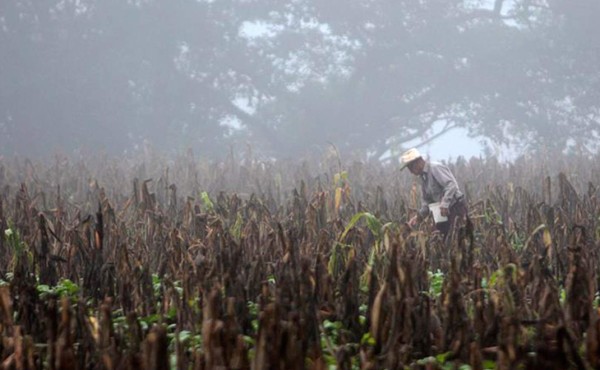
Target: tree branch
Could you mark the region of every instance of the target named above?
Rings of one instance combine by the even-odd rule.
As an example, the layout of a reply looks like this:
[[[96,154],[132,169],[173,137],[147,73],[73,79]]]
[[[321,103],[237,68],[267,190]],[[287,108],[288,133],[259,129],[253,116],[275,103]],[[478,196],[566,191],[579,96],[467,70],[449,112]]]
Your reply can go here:
[[[494,4],[494,7],[493,11],[496,15],[500,16],[501,14],[502,9],[504,1],[505,0],[496,0]]]
[[[445,127],[439,132],[433,135],[415,146],[416,147],[418,148],[423,146],[443,135],[452,130],[458,127],[456,124],[451,124],[447,123]]]

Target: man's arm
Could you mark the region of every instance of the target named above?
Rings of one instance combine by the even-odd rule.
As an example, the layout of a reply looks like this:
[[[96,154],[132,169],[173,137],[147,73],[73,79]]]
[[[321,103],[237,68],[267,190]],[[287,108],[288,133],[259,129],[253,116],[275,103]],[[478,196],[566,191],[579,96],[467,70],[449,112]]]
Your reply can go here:
[[[455,196],[458,191],[458,184],[454,176],[450,170],[445,166],[440,164],[436,166],[432,166],[432,174],[438,183],[443,187],[444,193],[443,197],[440,201],[440,207],[448,209],[452,200]]]

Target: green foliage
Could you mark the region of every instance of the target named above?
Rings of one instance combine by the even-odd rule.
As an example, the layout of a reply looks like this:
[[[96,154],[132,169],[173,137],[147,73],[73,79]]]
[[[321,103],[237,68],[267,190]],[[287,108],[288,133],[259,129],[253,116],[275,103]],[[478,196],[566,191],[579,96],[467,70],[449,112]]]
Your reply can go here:
[[[236,216],[236,220],[234,224],[232,225],[230,229],[230,233],[236,241],[240,242],[242,230],[243,220],[242,216],[240,212],[238,212]]]
[[[487,202],[487,205],[484,210],[484,217],[487,224],[502,224],[502,220],[501,216],[491,202]]]
[[[450,352],[446,352],[434,356],[430,356],[416,361],[416,364],[420,366],[428,367],[432,365],[436,365],[445,370],[470,370],[473,368],[469,365],[454,361],[447,361],[447,358],[450,354]],[[495,363],[489,360],[484,362],[484,369],[495,369]],[[488,367],[491,365],[493,367]]]
[[[153,290],[155,295],[159,295],[161,292],[162,285],[162,281],[158,274],[151,274]]]
[[[248,312],[249,314],[252,318],[251,323],[254,334],[258,332],[259,324],[258,316],[259,312],[259,306],[257,303],[250,301],[247,302]],[[244,339],[248,342],[249,341],[250,341],[254,342],[255,341],[251,338],[249,337]]]
[[[340,333],[343,328],[343,324],[339,321],[335,321],[323,320],[323,331],[321,334],[321,348],[323,348],[324,356],[326,362],[329,367],[335,366],[337,363],[333,346],[337,345]]]
[[[435,272],[428,271],[428,274],[430,282],[430,286],[429,293],[432,298],[437,298],[441,295],[444,281],[444,273],[439,270]]]
[[[523,239],[517,232],[514,232],[509,235],[509,239],[510,243],[514,250],[518,252],[522,250],[523,249],[525,245],[525,241]]]
[[[359,322],[362,326],[366,325],[367,320],[366,317],[366,313],[368,308],[366,304],[361,304],[359,307],[359,314],[360,312],[359,318]]]
[[[333,182],[335,186],[341,187],[348,183],[348,172],[346,171],[340,171],[342,172],[335,173]]]
[[[0,279],[0,286],[6,286],[10,285],[11,282],[13,278],[13,273],[11,272],[9,272],[5,274],[5,278],[7,279]]]
[[[13,256],[10,269],[14,268],[15,265],[25,257],[30,264],[33,260],[33,256],[26,243],[22,239],[20,234],[18,230],[9,222],[9,227],[4,232],[4,237],[9,248],[12,252]]]
[[[202,338],[200,334],[195,334],[188,330],[181,330],[179,333],[179,342],[184,346],[192,350],[199,350],[202,346]],[[175,330],[175,323],[167,327],[168,332],[167,336],[170,341],[170,347],[173,348],[177,339],[177,333]]]
[[[209,213],[214,212],[214,205],[207,192],[203,191],[200,195],[201,200],[204,211],[209,212]]]
[[[336,242],[333,247],[328,261],[328,273],[334,277],[338,277],[343,271],[349,258],[349,254],[354,251],[351,246],[346,245]]]
[[[504,286],[508,274],[513,281],[517,279],[518,268],[514,263],[510,263],[505,266],[497,270],[491,275],[487,284],[491,288],[500,288]]]
[[[9,224],[9,228],[4,231],[4,236],[7,243],[10,248],[14,253],[19,255],[22,254],[25,248],[25,245],[21,238],[19,231]]]
[[[484,360],[483,363],[483,368],[486,370],[492,370],[496,369],[496,362],[492,360]]]
[[[339,239],[340,242],[343,242],[347,234],[357,223],[360,219],[365,218],[366,222],[369,229],[378,240],[381,238],[383,225],[380,220],[375,217],[375,216],[368,212],[359,212],[354,215],[349,222],[341,235]]]
[[[158,323],[161,319],[161,315],[157,313],[155,314],[154,314],[142,317],[139,319],[140,325],[142,328],[142,330],[146,331],[150,329],[153,325]]]
[[[80,289],[78,285],[68,279],[61,279],[54,288],[44,284],[36,285],[36,289],[41,299],[45,299],[52,295],[55,295],[61,297],[67,297],[71,299],[71,301],[76,301]]]
[[[361,345],[363,345],[374,346],[376,343],[375,337],[374,339],[369,331],[362,335],[361,341]]]
[[[392,226],[391,222],[384,224],[370,212],[357,212],[351,219],[338,239],[339,243],[335,245],[331,256],[335,258],[333,261],[330,257],[330,272],[335,271],[333,267],[340,257],[347,259],[347,256],[341,256],[340,245],[345,239],[350,230],[362,219],[364,219],[367,227],[375,238],[374,247],[370,250],[366,268],[360,278],[360,289],[365,293],[368,289],[368,281],[371,270],[375,268],[379,271],[383,271],[387,262],[386,257],[381,248],[385,238],[386,230]]]

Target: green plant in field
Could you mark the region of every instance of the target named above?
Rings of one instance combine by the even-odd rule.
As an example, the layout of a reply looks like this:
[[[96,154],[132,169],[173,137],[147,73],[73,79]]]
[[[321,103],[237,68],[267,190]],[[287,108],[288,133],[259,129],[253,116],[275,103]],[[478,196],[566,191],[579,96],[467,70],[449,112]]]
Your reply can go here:
[[[214,210],[214,205],[207,192],[205,191],[203,191],[200,195],[200,197],[202,201],[202,205],[203,209],[207,212],[213,212]]]
[[[380,220],[370,213],[368,212],[360,212],[355,214],[347,225],[344,231],[341,235],[339,239],[342,243],[348,233],[357,223],[361,219],[365,219],[368,228],[372,232],[376,239],[376,243],[375,247],[378,248],[382,238],[383,230],[384,232],[383,225]]]
[[[561,305],[564,305],[566,301],[566,290],[564,286],[562,285],[560,286],[559,295],[559,301]]]
[[[4,275],[5,279],[1,279],[0,277],[0,286],[4,286],[9,285],[13,278],[13,273],[11,272],[9,272]]]
[[[346,171],[340,171],[342,172],[335,173],[334,176],[333,182],[335,187],[342,187],[347,184],[348,180],[348,172]]]
[[[256,333],[258,332],[259,320],[258,322],[259,307],[257,303],[250,301],[247,302],[248,312],[252,319],[251,322],[252,328],[255,334]]]
[[[366,326],[367,318],[366,320],[366,315],[368,307],[366,304],[361,304],[359,308],[359,323],[364,327],[365,324]]]
[[[488,202],[487,205],[484,210],[484,218],[487,224],[502,224],[502,218],[501,216],[491,202]]]
[[[324,358],[328,369],[334,370],[338,368],[337,366],[336,351],[342,346],[357,353],[360,345],[369,346],[375,345],[375,340],[371,336],[369,332],[363,335],[361,343],[341,343],[342,334],[347,330],[341,321],[324,320],[321,324],[321,335],[320,340]],[[352,359],[351,368],[358,370],[360,366],[358,359],[355,355]]]
[[[376,342],[375,337],[374,339],[370,332],[365,332],[367,333],[364,333],[361,339],[361,345],[365,346],[366,345],[371,346],[375,346]]]
[[[335,369],[337,364],[335,353],[335,347],[337,346],[340,334],[340,332],[343,328],[343,324],[339,321],[334,321],[324,320],[322,325],[321,340],[321,347],[323,350],[323,355],[327,365],[331,370],[331,368]]]
[[[179,332],[179,341],[184,343],[186,346],[195,350],[200,349],[202,346],[202,338],[200,334],[194,334],[188,330],[184,330]]]
[[[159,297],[162,295],[163,291],[164,282],[161,279],[157,274],[152,274],[152,281],[153,291],[155,296]],[[181,281],[177,280],[172,283],[172,285],[175,291],[180,297],[183,292],[183,289],[181,285]]]
[[[236,216],[236,220],[234,224],[230,227],[230,233],[238,243],[241,239],[242,229],[243,224],[243,220],[241,212],[238,212]]]
[[[439,270],[435,272],[428,271],[428,276],[430,281],[429,294],[432,298],[437,299],[441,295],[444,281],[444,273]]]
[[[45,299],[52,295],[55,295],[61,297],[67,296],[71,301],[75,302],[80,291],[80,287],[69,279],[61,279],[54,288],[44,284],[36,285],[36,289],[41,299]]]
[[[33,262],[33,257],[31,253],[28,249],[27,244],[22,240],[19,232],[14,228],[9,221],[9,228],[4,231],[4,236],[9,249],[13,254],[13,258],[9,270],[12,270],[22,258],[27,258],[29,263]]]
[[[434,368],[440,368],[444,370],[470,370],[472,369],[471,365],[458,363],[454,361],[448,361],[447,358],[450,352],[445,352],[447,353],[442,353],[435,356],[431,356],[417,360],[415,365],[426,367],[434,365]],[[496,368],[496,362],[489,360],[484,360],[482,365],[484,370],[491,370]]]
[[[336,242],[333,247],[328,261],[328,273],[335,278],[341,275],[347,263],[350,258],[354,253],[354,248],[348,245],[342,244]]]
[[[166,326],[168,343],[168,347],[169,369],[177,369],[177,351],[176,347],[178,342],[184,347],[184,352],[188,351],[193,353],[200,350],[202,346],[202,338],[200,334],[196,334],[188,330],[182,330],[178,332],[175,323]],[[145,327],[144,330],[148,330]]]
[[[142,330],[146,331],[150,329],[153,325],[158,323],[160,320],[160,315],[158,314],[154,314],[146,316],[140,318],[139,321]]]
[[[523,249],[525,245],[525,241],[523,239],[517,232],[514,232],[509,235],[509,241],[514,250],[518,252],[522,250]]]
[[[160,296],[162,293],[162,282],[160,277],[156,274],[152,274],[151,277],[152,277],[152,281],[153,291],[155,296]]]
[[[200,334],[195,334],[188,330],[181,330],[179,333],[179,343],[190,350],[195,351],[199,350],[202,346],[202,338]],[[175,347],[177,340],[176,324],[171,324],[167,326],[167,337],[169,340],[169,348],[175,353]]]
[[[508,263],[508,264],[494,272],[490,277],[487,283],[487,290],[491,297],[497,299],[502,299],[502,305],[508,312],[512,312],[515,308],[515,303],[513,297],[512,290],[514,289],[514,285],[518,278],[518,267],[513,263]]]
[[[490,288],[498,288],[502,287],[506,280],[508,273],[514,281],[517,277],[517,266],[511,263],[502,268],[497,270],[491,275],[489,280],[486,285]]]
[[[170,286],[176,294],[179,299],[183,293],[183,289],[181,285],[181,281],[177,280],[169,284],[169,282],[164,282],[158,274],[151,274],[153,292],[156,299],[155,305],[156,309],[156,312],[161,312],[165,290]],[[147,330],[155,324],[163,321],[164,320],[170,322],[175,320],[177,316],[177,311],[176,306],[170,305],[167,311],[163,314],[158,313],[146,316],[139,319],[142,329]],[[193,307],[197,307],[197,299],[190,299],[187,303]]]
[[[332,272],[339,271],[334,268],[340,265],[337,261],[341,258],[345,263],[349,259],[350,253],[346,253],[346,256],[342,255],[341,246],[350,247],[343,243],[350,230],[362,219],[364,219],[369,230],[375,238],[375,242],[369,254],[366,268],[360,279],[360,289],[365,292],[368,288],[368,280],[370,272],[374,267],[382,271],[386,262],[382,247],[385,239],[386,231],[392,224],[391,222],[384,224],[376,217],[372,214],[368,212],[359,212],[354,215],[349,222],[335,245],[329,260],[329,271],[333,276]],[[350,251],[354,252],[353,247]]]

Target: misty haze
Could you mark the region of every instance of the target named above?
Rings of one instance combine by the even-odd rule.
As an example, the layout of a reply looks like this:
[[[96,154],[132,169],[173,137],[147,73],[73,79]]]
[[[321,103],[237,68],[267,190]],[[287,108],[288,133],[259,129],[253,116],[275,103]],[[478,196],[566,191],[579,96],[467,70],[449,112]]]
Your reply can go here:
[[[343,155],[380,158],[398,154],[409,143],[444,143],[444,148],[459,145],[478,148],[465,151],[468,155],[509,151],[566,150],[596,151],[598,137],[599,29],[595,19],[600,7],[597,1],[588,0],[573,4],[567,1],[324,1],[123,1],[10,1],[0,4],[0,151],[6,155],[45,156],[52,153],[101,152],[119,155],[147,145],[172,155],[193,147],[200,156],[221,159],[232,148],[252,147],[255,154],[268,158],[298,158],[334,144]],[[456,150],[434,150],[434,154],[457,157]],[[456,131],[462,140],[448,140],[444,133]]]
[[[208,370],[545,369],[600,369],[600,0],[0,0],[0,369],[201,369]]]

